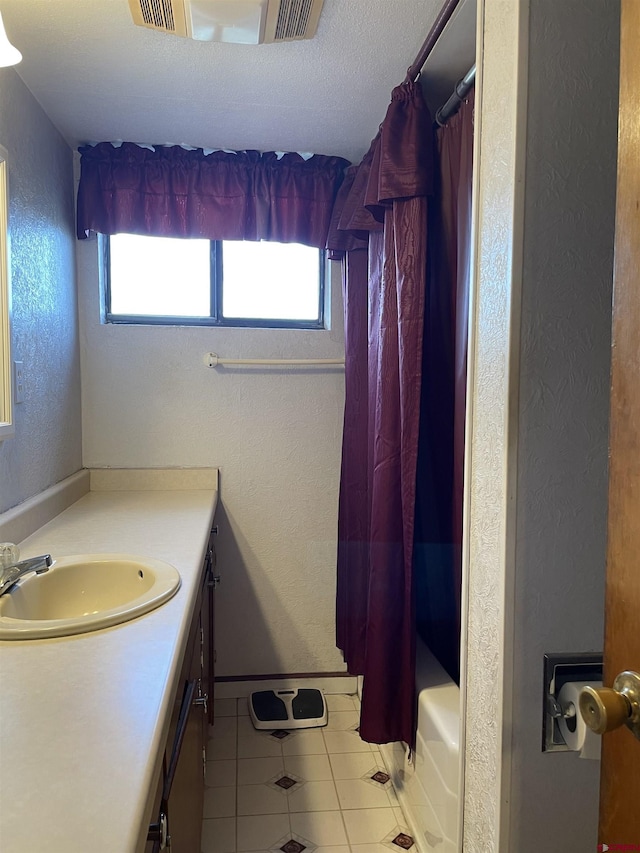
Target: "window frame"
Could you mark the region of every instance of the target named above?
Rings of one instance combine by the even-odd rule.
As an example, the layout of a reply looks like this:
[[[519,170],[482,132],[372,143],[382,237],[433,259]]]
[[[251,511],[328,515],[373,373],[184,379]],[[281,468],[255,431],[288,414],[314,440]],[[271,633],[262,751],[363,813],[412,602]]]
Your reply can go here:
[[[327,328],[325,321],[327,259],[325,250],[317,250],[319,258],[318,283],[318,320],[298,320],[263,318],[247,318],[225,317],[222,313],[222,305],[224,282],[223,259],[223,241],[210,241],[209,288],[210,316],[189,316],[116,314],[110,311],[111,305],[111,282],[110,239],[108,235],[102,235],[101,246],[101,261],[104,278],[103,319],[106,324],[133,325],[192,326],[235,328],[255,328],[305,330],[323,330]]]

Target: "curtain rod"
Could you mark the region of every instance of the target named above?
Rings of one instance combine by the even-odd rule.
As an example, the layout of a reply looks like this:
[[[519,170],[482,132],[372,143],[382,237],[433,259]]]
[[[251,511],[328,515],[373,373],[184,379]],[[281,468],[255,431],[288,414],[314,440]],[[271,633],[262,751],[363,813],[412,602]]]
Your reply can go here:
[[[346,359],[246,359],[239,359],[221,358],[215,353],[210,352],[205,354],[203,361],[208,367],[213,368],[226,365],[248,365],[297,366],[344,366]]]
[[[446,0],[442,8],[430,30],[412,65],[408,68],[405,82],[415,82],[419,76],[422,68],[425,62],[450,19],[460,0]]]
[[[435,116],[435,122],[441,127],[445,125],[448,119],[456,113],[465,97],[475,84],[476,68],[475,62],[464,77],[455,84],[454,91],[445,104],[438,109]]]

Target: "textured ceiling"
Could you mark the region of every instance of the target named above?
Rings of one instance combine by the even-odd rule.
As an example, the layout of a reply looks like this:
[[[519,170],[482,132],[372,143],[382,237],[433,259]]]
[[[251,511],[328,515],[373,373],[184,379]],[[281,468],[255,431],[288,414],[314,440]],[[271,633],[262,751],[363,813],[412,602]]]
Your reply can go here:
[[[16,70],[70,144],[120,139],[145,143],[175,143],[211,148],[305,151],[343,156],[355,162],[362,156],[384,115],[392,87],[402,81],[441,6],[443,0],[326,0],[315,39],[307,41],[255,46],[197,42],[139,28],[132,24],[127,0],[0,0],[7,33],[25,57]]]

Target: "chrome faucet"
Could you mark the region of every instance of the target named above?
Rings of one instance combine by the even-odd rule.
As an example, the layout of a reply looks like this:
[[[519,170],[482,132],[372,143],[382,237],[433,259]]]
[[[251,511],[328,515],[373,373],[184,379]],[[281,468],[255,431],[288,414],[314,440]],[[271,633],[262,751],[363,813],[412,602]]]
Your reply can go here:
[[[0,565],[0,596],[7,592],[13,585],[25,575],[31,572],[38,574],[47,573],[53,562],[51,556],[48,554],[27,559],[7,565]]]

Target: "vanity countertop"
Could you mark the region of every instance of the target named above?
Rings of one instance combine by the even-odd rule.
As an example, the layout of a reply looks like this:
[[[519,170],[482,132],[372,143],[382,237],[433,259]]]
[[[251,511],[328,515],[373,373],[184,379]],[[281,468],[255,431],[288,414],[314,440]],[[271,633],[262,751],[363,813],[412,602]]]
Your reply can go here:
[[[120,626],[54,640],[0,641],[0,851],[12,853],[137,853],[143,842],[169,722],[172,696],[179,674],[200,573],[217,499],[217,473],[212,468],[208,474],[177,486],[173,478],[148,482],[124,477],[121,490],[114,472],[94,478],[100,491],[91,491],[20,544],[21,559],[49,552],[54,559],[81,553],[124,552],[160,559],[175,565],[183,579],[178,593],[158,609]]]

